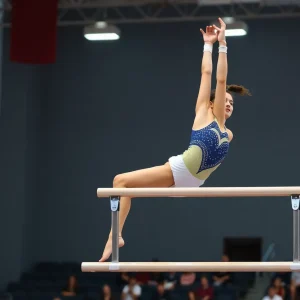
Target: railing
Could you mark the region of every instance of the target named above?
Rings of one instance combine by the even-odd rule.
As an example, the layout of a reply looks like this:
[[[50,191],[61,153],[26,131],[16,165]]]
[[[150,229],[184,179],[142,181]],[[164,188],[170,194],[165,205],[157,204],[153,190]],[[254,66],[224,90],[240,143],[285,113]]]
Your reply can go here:
[[[267,262],[274,261],[275,255],[276,257],[275,248],[275,243],[271,243],[268,247],[263,256],[262,261],[263,262]],[[257,277],[268,276],[268,278],[271,278],[273,274],[271,271],[271,273],[267,272],[257,272],[256,275]]]
[[[268,247],[264,255],[263,256],[262,260],[263,262],[272,261],[274,259],[275,255],[275,243],[271,243]]]

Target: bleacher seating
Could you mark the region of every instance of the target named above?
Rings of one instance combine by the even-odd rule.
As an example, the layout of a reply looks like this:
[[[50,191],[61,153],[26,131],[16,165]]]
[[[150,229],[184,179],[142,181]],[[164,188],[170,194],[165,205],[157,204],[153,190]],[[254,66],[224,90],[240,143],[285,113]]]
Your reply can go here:
[[[122,290],[118,282],[119,273],[82,273],[80,267],[80,263],[75,262],[59,263],[54,263],[42,262],[35,265],[29,272],[23,273],[19,281],[9,283],[6,290],[13,296],[13,300],[52,300],[56,298],[63,300],[90,300],[99,300],[103,284],[108,284],[111,288],[116,299],[121,299],[120,295]],[[235,300],[240,299],[246,295],[249,288],[253,283],[253,274],[249,273],[233,273],[233,285],[229,287],[214,288],[214,300]],[[201,274],[197,273],[197,277],[193,286],[186,287],[178,285],[175,288],[170,294],[172,300],[188,300],[188,292],[199,286]],[[76,297],[65,297],[61,295],[61,291],[66,286],[69,275],[75,275],[78,281],[79,291]],[[142,285],[142,295],[139,300],[153,300],[156,290],[155,286]],[[211,283],[212,279],[211,274],[207,274]]]
[[[266,286],[264,293],[262,296],[262,298],[268,294],[268,291],[269,287],[273,286],[275,278],[280,278],[282,281],[282,286],[284,290],[284,295],[283,300],[291,300],[290,286],[291,284],[291,274],[292,273],[288,272],[275,273],[277,272],[273,273],[269,283],[268,286]],[[296,299],[300,299],[300,297],[298,294],[300,294],[300,288],[297,292],[297,296],[298,298]]]

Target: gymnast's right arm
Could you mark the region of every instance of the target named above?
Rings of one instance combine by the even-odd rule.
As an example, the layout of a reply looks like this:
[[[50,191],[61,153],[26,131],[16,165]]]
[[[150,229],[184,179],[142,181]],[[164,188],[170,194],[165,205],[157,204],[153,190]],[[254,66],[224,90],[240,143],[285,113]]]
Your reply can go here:
[[[212,70],[213,69],[212,62],[212,52],[213,44],[217,41],[217,36],[212,26],[207,26],[205,33],[201,28],[200,30],[203,36],[204,44],[204,48],[202,61],[201,72],[201,81],[197,101],[195,110],[197,115],[198,110],[204,107],[208,108],[209,104],[211,90],[211,86]]]

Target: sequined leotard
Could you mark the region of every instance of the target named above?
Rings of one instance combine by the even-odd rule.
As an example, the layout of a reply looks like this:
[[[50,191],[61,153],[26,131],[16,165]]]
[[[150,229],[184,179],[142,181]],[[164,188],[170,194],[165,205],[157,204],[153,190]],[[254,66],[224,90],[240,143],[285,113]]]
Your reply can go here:
[[[206,180],[210,176],[212,172],[218,168],[224,159],[228,152],[229,148],[229,140],[227,132],[222,132],[216,120],[216,119],[207,126],[199,130],[192,130],[190,144],[187,150],[183,154],[183,159],[184,163],[191,174],[195,177],[202,180]]]

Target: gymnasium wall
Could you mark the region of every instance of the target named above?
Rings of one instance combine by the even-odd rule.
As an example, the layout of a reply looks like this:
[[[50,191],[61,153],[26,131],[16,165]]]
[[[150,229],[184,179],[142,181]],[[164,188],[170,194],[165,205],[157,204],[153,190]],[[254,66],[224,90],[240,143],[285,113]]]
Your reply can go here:
[[[115,174],[165,163],[169,156],[182,153],[188,146],[199,84],[203,42],[198,28],[206,24],[174,24],[122,25],[122,39],[116,42],[92,43],[83,39],[82,28],[63,28],[59,30],[57,63],[52,66],[24,66],[10,63],[8,53],[9,35],[6,31],[3,82],[3,107],[1,119],[1,166],[2,198],[0,211],[4,212],[0,225],[2,236],[3,269],[0,273],[2,282],[16,277],[33,262],[43,260],[58,260],[93,261],[100,258],[110,227],[110,213],[108,200],[96,198],[97,187],[110,187]],[[299,185],[298,124],[300,104],[297,98],[299,61],[298,56],[299,41],[295,39],[298,20],[284,20],[248,21],[250,30],[247,37],[228,39],[229,76],[228,83],[243,84],[251,90],[253,97],[237,99],[233,116],[226,125],[233,131],[234,137],[228,157],[219,169],[204,186],[262,186]],[[124,236],[127,245],[120,252],[122,261],[147,261],[154,257],[164,260],[196,261],[203,260],[219,260],[222,252],[222,237],[227,236],[264,237],[264,249],[272,242],[276,243],[277,260],[292,259],[292,214],[289,198],[179,199],[142,198],[133,200],[132,210],[125,227]],[[215,45],[214,58],[216,63],[217,50]]]
[[[10,63],[8,59],[8,36],[6,33],[4,41],[4,60],[2,70],[3,87],[1,108],[0,127],[1,148],[0,163],[1,197],[0,206],[1,216],[0,220],[1,244],[0,249],[2,264],[0,271],[0,284],[9,279],[18,279],[18,275],[22,268],[28,266],[34,257],[35,246],[34,242],[37,231],[36,224],[33,224],[34,218],[38,214],[36,193],[37,159],[40,154],[37,151],[38,126],[37,121],[39,117],[39,104],[41,93],[41,69],[37,66],[27,66]]]

